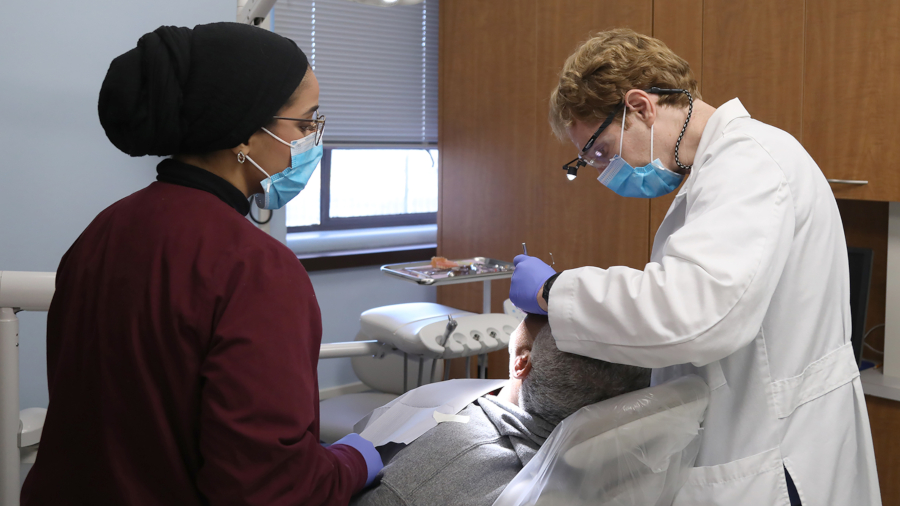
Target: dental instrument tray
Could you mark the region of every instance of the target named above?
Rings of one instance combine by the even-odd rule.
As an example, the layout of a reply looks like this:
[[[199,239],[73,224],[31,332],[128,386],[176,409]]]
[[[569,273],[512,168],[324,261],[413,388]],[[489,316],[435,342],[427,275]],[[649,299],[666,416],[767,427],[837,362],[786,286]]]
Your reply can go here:
[[[513,276],[514,265],[510,262],[483,257],[476,257],[453,261],[439,257],[435,257],[430,261],[385,265],[381,267],[382,272],[423,285],[441,285],[509,278]]]

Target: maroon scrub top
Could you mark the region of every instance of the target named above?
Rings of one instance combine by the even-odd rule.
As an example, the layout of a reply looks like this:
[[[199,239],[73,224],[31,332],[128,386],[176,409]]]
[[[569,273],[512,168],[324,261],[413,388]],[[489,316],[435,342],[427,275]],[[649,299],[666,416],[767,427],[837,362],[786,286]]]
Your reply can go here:
[[[364,487],[366,464],[357,450],[341,444],[325,448],[319,442],[317,366],[322,329],[319,307],[307,273],[291,250],[255,227],[233,207],[209,191],[157,181],[104,210],[79,237],[60,262],[47,330],[49,407],[36,462],[22,489],[22,506],[49,505],[290,505],[347,504],[351,495]]]

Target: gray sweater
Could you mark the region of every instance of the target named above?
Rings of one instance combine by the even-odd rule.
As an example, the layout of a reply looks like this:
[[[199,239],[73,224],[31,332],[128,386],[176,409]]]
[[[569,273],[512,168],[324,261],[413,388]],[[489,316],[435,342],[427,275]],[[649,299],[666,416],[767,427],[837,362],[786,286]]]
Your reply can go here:
[[[547,422],[493,396],[489,395],[480,398],[458,413],[470,417],[468,423],[447,422],[441,423],[398,452],[384,467],[380,481],[351,500],[351,505],[361,506],[426,505],[471,505],[490,506],[506,486],[533,456],[554,427]]]

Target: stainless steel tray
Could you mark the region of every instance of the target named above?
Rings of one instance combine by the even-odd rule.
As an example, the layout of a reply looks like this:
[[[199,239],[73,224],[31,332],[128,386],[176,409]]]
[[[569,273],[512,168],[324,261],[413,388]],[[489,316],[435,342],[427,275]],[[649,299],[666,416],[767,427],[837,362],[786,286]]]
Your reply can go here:
[[[381,272],[423,285],[444,285],[510,278],[514,270],[514,265],[510,262],[483,257],[474,257],[454,261],[470,268],[468,269],[438,270],[432,268],[430,260],[417,262],[385,265],[381,267]]]

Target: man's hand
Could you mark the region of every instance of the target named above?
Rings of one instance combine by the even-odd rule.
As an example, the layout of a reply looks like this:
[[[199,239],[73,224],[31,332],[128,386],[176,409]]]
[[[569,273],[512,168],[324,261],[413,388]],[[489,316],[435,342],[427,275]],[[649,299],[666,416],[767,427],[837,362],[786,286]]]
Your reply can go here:
[[[525,255],[519,255],[514,258],[515,270],[511,281],[510,298],[513,304],[527,313],[547,315],[547,304],[542,295],[543,284],[555,273],[554,269],[539,259]]]

